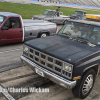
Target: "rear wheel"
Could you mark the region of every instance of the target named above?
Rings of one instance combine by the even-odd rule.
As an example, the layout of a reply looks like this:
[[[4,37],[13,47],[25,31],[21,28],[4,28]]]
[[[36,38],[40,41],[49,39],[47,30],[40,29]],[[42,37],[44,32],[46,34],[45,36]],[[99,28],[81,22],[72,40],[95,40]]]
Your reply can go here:
[[[48,35],[45,33],[43,33],[39,36],[42,38],[42,37],[46,37]]]
[[[85,73],[79,85],[79,86],[74,87],[72,90],[73,94],[77,97],[82,99],[88,96],[92,89],[95,81],[95,78],[96,74],[94,70],[92,69],[91,69]]]

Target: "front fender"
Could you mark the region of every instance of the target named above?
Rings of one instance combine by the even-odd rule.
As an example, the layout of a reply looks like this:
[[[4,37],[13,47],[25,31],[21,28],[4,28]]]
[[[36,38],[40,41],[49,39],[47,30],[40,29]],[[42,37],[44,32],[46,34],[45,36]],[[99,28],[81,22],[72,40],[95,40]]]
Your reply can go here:
[[[79,76],[82,77],[84,73],[88,70],[92,68],[93,69],[96,71],[96,75],[97,74],[99,63],[100,65],[99,60],[96,61],[92,62],[91,62],[84,64],[82,64],[74,68],[73,76],[75,77]]]
[[[99,72],[100,68],[99,63],[97,63],[93,65],[92,64],[88,65],[86,65],[74,68],[73,76],[73,80],[75,76],[76,77],[80,76],[80,79],[77,80],[77,82],[76,86],[80,86],[79,85],[82,80],[82,78],[87,71],[91,69],[94,69],[97,75],[99,74]]]

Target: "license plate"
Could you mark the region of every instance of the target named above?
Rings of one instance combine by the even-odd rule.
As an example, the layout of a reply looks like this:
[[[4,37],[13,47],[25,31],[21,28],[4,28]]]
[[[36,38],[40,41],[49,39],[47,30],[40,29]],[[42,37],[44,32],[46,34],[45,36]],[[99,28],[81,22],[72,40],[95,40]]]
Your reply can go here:
[[[40,70],[35,68],[36,73],[43,77],[44,77],[44,73]]]

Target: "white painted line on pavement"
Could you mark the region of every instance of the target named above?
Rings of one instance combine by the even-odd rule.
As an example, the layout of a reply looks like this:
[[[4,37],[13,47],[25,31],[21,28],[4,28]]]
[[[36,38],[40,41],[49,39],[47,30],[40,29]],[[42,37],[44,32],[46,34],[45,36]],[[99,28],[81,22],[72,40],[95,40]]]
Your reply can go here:
[[[0,92],[9,100],[16,100],[7,92],[9,91],[2,91],[5,89],[1,86],[0,85],[0,90],[3,90],[1,91]]]
[[[5,53],[17,51],[24,49],[22,48],[20,49],[16,49],[8,50],[1,52],[0,53],[0,54]]]

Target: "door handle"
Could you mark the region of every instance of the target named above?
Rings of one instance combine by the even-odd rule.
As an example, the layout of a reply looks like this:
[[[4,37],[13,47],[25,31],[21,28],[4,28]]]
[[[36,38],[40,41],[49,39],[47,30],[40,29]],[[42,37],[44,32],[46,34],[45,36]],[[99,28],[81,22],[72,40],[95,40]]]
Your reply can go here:
[[[24,32],[22,30],[19,32]]]

